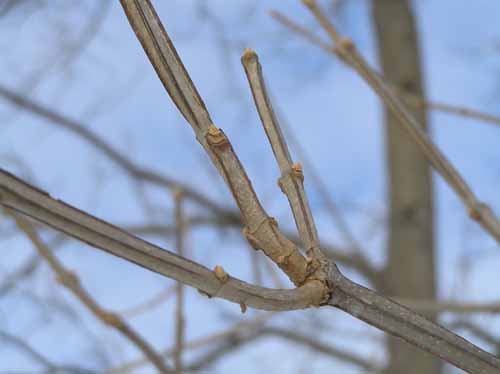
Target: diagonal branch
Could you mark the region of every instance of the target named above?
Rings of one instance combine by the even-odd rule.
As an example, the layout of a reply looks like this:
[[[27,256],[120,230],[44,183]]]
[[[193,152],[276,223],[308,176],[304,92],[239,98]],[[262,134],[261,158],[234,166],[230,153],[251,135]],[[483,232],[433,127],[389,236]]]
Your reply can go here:
[[[443,103],[434,101],[429,101],[417,94],[408,92],[403,92],[391,85],[391,87],[398,95],[402,95],[407,100],[409,105],[416,107],[421,107],[423,106],[433,110],[468,118],[490,123],[496,125],[500,125],[500,117],[471,108]],[[296,23],[281,13],[274,10],[270,12],[271,17],[287,28],[303,37],[313,44],[319,47],[329,53],[337,54],[337,50],[317,36],[313,32],[302,26]]]
[[[29,221],[7,209],[7,214],[11,216],[15,221],[19,229],[26,235],[38,252],[47,262],[51,268],[56,273],[59,282],[67,288],[71,292],[103,323],[117,330],[141,351],[147,357],[160,373],[170,373],[171,371],[166,366],[162,357],[151,347],[149,343],[145,340],[117,314],[104,310],[85,289],[80,283],[80,281],[76,274],[67,270],[52,252],[42,241],[34,228]]]
[[[496,241],[500,243],[500,222],[490,207],[478,200],[474,193],[459,173],[432,141],[415,118],[410,113],[405,106],[378,74],[373,71],[366,61],[358,52],[352,40],[345,38],[339,33],[314,0],[303,0],[304,4],[307,6],[329,36],[335,45],[335,50],[339,57],[355,70],[380,97],[421,149],[430,163],[462,200],[468,209],[470,217],[481,225]]]
[[[268,310],[284,310],[303,309],[313,305],[318,305],[324,298],[324,286],[319,282],[309,282],[303,286],[293,290],[276,290],[254,286],[229,276],[224,282],[218,279],[212,271],[196,263],[135,237],[116,227],[58,200],[52,198],[45,192],[35,188],[20,180],[4,170],[0,168],[0,205],[14,210],[29,216],[92,246],[100,249],[150,270],[168,277],[198,289],[203,293],[214,297],[218,297],[254,308]]]
[[[56,373],[79,374],[91,374],[95,373],[95,370],[80,368],[66,365],[62,366],[54,364],[28,344],[27,342],[20,338],[3,331],[0,331],[0,340],[9,345],[9,344],[17,348],[28,356],[34,361],[45,367],[45,373]]]
[[[199,192],[190,187],[168,177],[157,173],[153,170],[139,166],[92,131],[84,124],[73,120],[57,112],[23,96],[5,87],[0,85],[0,96],[12,104],[48,121],[52,124],[70,132],[76,135],[101,152],[128,174],[133,177],[169,189],[182,189],[186,197],[211,210],[218,215],[225,218],[239,220],[238,215],[233,211],[226,209]]]

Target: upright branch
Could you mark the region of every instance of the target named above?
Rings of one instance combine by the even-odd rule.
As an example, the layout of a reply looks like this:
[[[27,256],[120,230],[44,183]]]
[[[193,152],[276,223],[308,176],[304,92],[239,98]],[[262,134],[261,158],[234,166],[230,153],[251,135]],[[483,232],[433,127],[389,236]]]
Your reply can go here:
[[[275,157],[281,172],[281,177],[278,181],[278,184],[288,199],[302,243],[309,256],[316,258],[325,258],[319,247],[319,241],[316,227],[303,185],[304,179],[302,167],[299,163],[293,163],[289,150],[271,103],[265,84],[261,66],[257,55],[253,50],[247,49],[241,59],[243,64],[258,112]]]
[[[242,215],[245,226],[244,234],[254,249],[260,249],[288,275],[290,279],[295,285],[299,286],[305,283],[313,271],[294,243],[285,237],[278,228],[276,220],[268,216],[259,201],[250,181],[229,140],[222,130],[218,128],[213,124],[204,104],[176,51],[158,16],[149,0],[120,0],[131,25],[162,82],[171,98],[194,130],[196,137],[211,157],[214,164],[224,178],[235,200]],[[325,297],[327,292],[325,285]]]
[[[478,199],[459,173],[432,141],[424,131],[418,122],[408,110],[398,97],[377,73],[373,71],[367,62],[359,53],[351,40],[342,36],[314,0],[303,0],[303,2],[310,10],[335,45],[335,50],[339,57],[356,71],[381,98],[394,115],[419,146],[431,164],[457,194],[468,208],[470,217],[476,221],[500,244],[500,221],[489,207]]]
[[[81,284],[79,279],[76,274],[66,269],[63,265],[51,251],[42,241],[38,234],[30,222],[26,219],[16,214],[10,210],[6,210],[7,214],[11,216],[15,221],[17,226],[27,237],[31,242],[42,258],[44,258],[52,269],[56,274],[59,282],[78,298],[101,322],[117,330],[141,351],[157,369],[161,373],[172,373],[166,365],[163,358],[154,349],[148,342],[144,339],[116,313],[110,312],[102,308],[87,291]]]
[[[184,306],[184,287],[182,283],[178,282],[176,285],[176,314],[175,349],[174,361],[176,374],[182,374],[183,366],[182,361],[182,357],[184,346],[185,325]],[[182,191],[176,191],[174,195],[175,213],[175,220],[176,232],[175,239],[177,252],[180,256],[184,256],[184,238],[185,224],[182,203],[183,202]]]

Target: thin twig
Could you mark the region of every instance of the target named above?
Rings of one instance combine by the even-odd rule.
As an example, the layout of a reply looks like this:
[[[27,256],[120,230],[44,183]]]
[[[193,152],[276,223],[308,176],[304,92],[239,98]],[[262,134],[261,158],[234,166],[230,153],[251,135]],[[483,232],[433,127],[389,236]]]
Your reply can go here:
[[[0,85],[0,95],[14,105],[46,120],[51,124],[62,128],[76,135],[102,153],[132,177],[141,180],[170,189],[182,189],[186,197],[211,210],[216,216],[211,218],[200,218],[200,222],[209,220],[218,225],[231,225],[240,227],[243,223],[238,213],[217,203],[198,191],[188,186],[154,171],[143,167],[136,164],[89,129],[88,125],[74,121],[65,116],[34,101],[26,98]],[[328,254],[337,261],[364,273],[366,277],[370,279],[374,273],[371,268],[342,252],[346,252],[329,245]],[[151,233],[159,235],[165,235],[157,232],[156,227],[144,229],[144,235]],[[294,236],[285,232],[285,236],[290,238]],[[143,234],[141,230],[137,234]],[[176,230],[172,228],[172,233]]]
[[[63,265],[52,253],[50,249],[46,247],[31,224],[28,220],[8,210],[5,211],[14,219],[19,229],[26,235],[38,252],[47,262],[58,277],[58,281],[72,293],[103,323],[117,330],[141,351],[161,373],[171,373],[161,356],[151,347],[149,343],[145,340],[117,314],[106,310],[101,307],[81,284],[79,279],[76,274],[66,269]]]
[[[271,313],[262,314],[249,320],[243,320],[235,324],[235,325],[220,332],[203,336],[185,344],[185,349],[193,350],[202,348],[227,339],[241,331],[257,329],[271,319],[277,313],[269,312]],[[132,371],[144,366],[147,362],[143,359],[128,362],[117,367],[107,370],[105,374],[119,374]],[[167,358],[173,356],[175,353],[175,347],[166,349],[162,353],[162,355]]]
[[[18,337],[3,331],[0,331],[0,340],[1,340],[8,345],[13,345],[28,356],[34,361],[45,367],[45,372],[54,374],[61,373],[86,374],[93,374],[97,371],[88,369],[81,368],[65,365],[58,365],[53,363],[22,339]]]
[[[184,348],[185,323],[184,300],[184,288],[182,283],[178,282],[176,286],[176,310],[175,349],[174,360],[176,374],[182,374],[183,369],[182,356]],[[176,236],[175,234],[176,249],[179,256],[184,256],[184,235],[185,227],[182,203],[183,202],[182,191],[176,191],[174,194],[175,216]]]
[[[168,287],[156,294],[148,300],[138,305],[122,310],[117,313],[122,316],[128,318],[132,318],[140,315],[160,305],[169,299],[173,295],[175,294],[176,286],[175,285]]]
[[[457,314],[500,314],[500,302],[484,303],[472,303],[453,301],[427,300],[416,300],[400,298],[395,299],[400,303],[422,314],[429,314],[447,312]]]
[[[319,241],[316,227],[303,185],[304,179],[302,167],[299,163],[293,163],[286,142],[275,114],[265,84],[262,69],[257,55],[253,50],[247,49],[241,58],[258,112],[266,134],[281,172],[281,176],[278,183],[283,192],[287,197],[291,208],[302,243],[309,257],[314,258],[323,259],[324,256],[319,247]]]
[[[481,121],[497,125],[500,125],[500,117],[471,108],[443,103],[435,101],[430,101],[414,93],[406,92],[401,92],[392,85],[391,86],[397,94],[404,97],[409,105],[416,107],[424,106],[432,110]],[[274,10],[270,12],[271,17],[287,28],[302,36],[310,42],[329,53],[337,54],[337,50],[335,48],[318,37],[311,31],[293,21],[281,13]]]
[[[183,189],[185,196],[214,212],[218,216],[234,220],[240,221],[240,217],[236,213],[221,206],[206,196],[195,190],[189,186],[145,167],[138,165],[123,153],[113,147],[91,130],[89,125],[73,120],[64,115],[37,102],[29,99],[5,87],[0,85],[0,96],[12,104],[48,121],[52,125],[57,126],[76,135],[103,154],[110,160],[132,177],[141,180],[172,190]]]
[[[366,61],[358,52],[352,40],[343,37],[337,30],[317,4],[315,0],[303,0],[303,3],[307,6],[334,43],[336,52],[348,65],[352,67],[381,98],[394,115],[418,145],[430,163],[462,200],[468,209],[470,217],[481,225],[500,244],[500,222],[490,207],[478,200],[475,195],[459,173],[435,145],[406,107],[379,75],[373,71]]]

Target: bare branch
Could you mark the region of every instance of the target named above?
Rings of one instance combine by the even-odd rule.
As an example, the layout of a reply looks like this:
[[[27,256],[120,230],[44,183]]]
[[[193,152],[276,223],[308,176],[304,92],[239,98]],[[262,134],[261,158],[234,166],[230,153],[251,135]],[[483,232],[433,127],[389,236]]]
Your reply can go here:
[[[182,283],[178,282],[176,286],[176,312],[175,351],[174,359],[175,365],[175,370],[177,374],[182,374],[183,368],[182,357],[184,346],[185,323],[184,310],[184,291]],[[182,191],[177,191],[174,195],[175,212],[176,238],[176,249],[179,256],[184,256],[184,237],[185,225],[182,204]]]
[[[315,0],[303,0],[304,4],[308,7],[331,39],[339,56],[360,75],[381,98],[394,115],[419,146],[430,163],[462,200],[468,209],[470,217],[481,225],[496,241],[500,243],[500,222],[490,207],[478,200],[475,195],[459,173],[435,145],[405,106],[378,74],[373,71],[366,61],[358,52],[352,40],[346,38],[341,35],[319,7]]]
[[[484,303],[471,303],[454,301],[426,300],[415,300],[398,298],[397,301],[414,310],[424,314],[433,314],[443,312],[448,312],[456,314],[496,314],[500,313],[500,302]]]
[[[53,363],[32,347],[26,342],[22,339],[18,337],[3,331],[0,331],[0,340],[4,341],[7,344],[13,345],[28,356],[34,361],[40,364],[45,367],[47,372],[53,373],[55,374],[60,373],[87,374],[91,374],[95,373],[95,370],[90,370],[71,366],[63,365],[57,365]]]
[[[208,335],[186,343],[185,348],[191,350],[199,349],[227,339],[237,333],[245,330],[256,329],[265,323],[271,318],[277,314],[270,312],[256,317],[249,320],[243,320],[237,323],[233,326],[220,332]],[[117,367],[110,369],[105,372],[108,374],[119,374],[135,370],[147,364],[147,362],[143,359],[129,362]],[[164,350],[162,354],[166,357],[171,357],[175,352],[175,348],[171,348]]]
[[[494,356],[455,334],[397,303],[351,281],[340,274],[332,275],[331,281],[334,285],[335,289],[329,304],[347,312],[355,317],[404,340],[470,373],[497,373],[500,369],[500,360]]]
[[[492,334],[491,331],[484,329],[469,321],[459,320],[452,323],[448,325],[450,329],[460,329],[469,331],[471,333],[485,342],[495,347],[497,356],[500,354],[500,339]]]
[[[288,148],[272,106],[265,84],[261,66],[257,55],[254,51],[247,49],[242,57],[242,61],[259,115],[269,141],[281,172],[281,177],[279,180],[279,186],[287,197],[292,210],[298,231],[303,244],[309,256],[316,258],[325,258],[319,247],[319,241],[316,227],[303,185],[304,178],[301,165],[297,163],[293,164]]]
[[[252,308],[268,310],[284,310],[303,309],[313,305],[318,305],[324,297],[324,286],[319,282],[310,282],[299,288],[292,290],[276,290],[253,286],[234,278],[230,277],[226,283],[222,283],[210,270],[202,266],[133,236],[114,226],[51,197],[45,192],[28,185],[0,168],[0,204],[41,221],[56,229],[88,244],[143,267],[196,288],[205,294],[215,297],[219,297],[240,304],[244,304]]]
[[[400,305],[382,297],[373,292],[358,285],[346,278],[340,273],[335,264],[325,262],[320,270],[326,274],[318,280],[323,286],[328,285],[329,291],[333,292],[329,304],[345,311],[352,315],[392,334],[398,336],[419,347],[452,363],[458,367],[475,372],[496,373],[500,367],[498,359],[452,333]],[[225,168],[229,167],[230,171],[222,171],[222,175],[234,177],[233,172],[238,176],[232,183],[242,183],[244,190],[243,195],[238,197],[233,189],[233,193],[237,202],[251,201],[253,191],[225,135],[213,125],[209,125],[205,135],[212,152],[219,151],[218,162],[226,162]],[[151,28],[148,23],[160,23],[149,0],[121,0],[122,4],[135,28],[139,38],[144,37],[138,28]],[[157,59],[162,52],[162,48],[154,45],[156,56],[151,57],[152,51],[147,52],[153,64],[161,64],[168,63],[169,58]],[[143,6],[149,7],[148,13],[154,14],[149,21],[144,18],[144,11],[139,11],[142,18],[138,19],[137,14],[130,13]],[[157,42],[169,38],[161,27],[162,36],[156,38],[154,33],[146,38]],[[173,64],[181,64],[177,55],[172,53],[173,47],[169,39],[167,52],[174,55]],[[228,278],[223,270],[219,269],[219,279]],[[172,79],[171,69],[166,68],[169,72],[163,79]],[[151,40],[144,40],[143,45],[147,48]],[[192,84],[188,77],[179,78]],[[178,68],[179,74],[185,74],[185,70]],[[240,206],[245,217],[245,210]],[[257,206],[257,202],[253,202],[253,206]]]
[[[430,101],[414,93],[406,92],[402,92],[392,85],[391,86],[394,92],[406,99],[408,104],[415,107],[419,107],[423,106],[429,109],[454,115],[486,122],[497,125],[500,125],[500,117],[488,113],[484,113],[475,109],[462,106],[453,105],[435,101]],[[270,13],[271,17],[290,30],[302,36],[313,44],[327,52],[335,54],[340,57],[338,54],[336,49],[318,37],[311,31],[303,27],[277,11],[271,11]]]
[[[22,217],[8,210],[6,211],[15,221],[19,229],[27,236],[41,256],[44,258],[58,277],[58,281],[77,297],[101,322],[117,330],[141,351],[161,373],[171,373],[170,369],[168,369],[160,355],[151,347],[149,343],[145,340],[117,314],[103,309],[84,288],[76,274],[66,269],[52,253],[50,249],[46,247],[29,221]]]
[[[131,176],[168,189],[180,189],[184,192],[185,196],[205,207],[211,210],[216,214],[222,217],[233,220],[241,221],[239,216],[234,212],[223,207],[202,194],[186,185],[154,171],[140,166],[135,163],[118,150],[114,148],[96,134],[90,130],[89,126],[78,122],[71,119],[32,100],[30,100],[14,92],[3,86],[0,86],[0,95],[10,103],[48,121],[51,124],[64,129],[76,135],[98,150],[102,153]]]
[[[211,157],[214,164],[224,178],[240,210],[246,227],[244,232],[251,245],[255,248],[259,248],[281,268],[297,286],[304,284],[310,274],[306,260],[300,253],[294,244],[290,241],[280,232],[274,219],[268,216],[261,205],[246,173],[227,137],[221,130],[214,126],[206,109],[159,18],[149,0],[120,0],[130,23],[157,73],[175,104],[183,114],[186,119],[191,125],[199,141]]]
[[[14,105],[49,121],[53,124],[71,132],[87,142],[114,162],[131,176],[138,179],[170,189],[181,189],[186,197],[209,209],[218,216],[214,218],[199,218],[200,222],[196,219],[192,224],[204,223],[209,220],[218,225],[232,225],[240,228],[243,222],[237,213],[220,205],[206,196],[184,184],[151,170],[138,165],[100,138],[85,125],[72,120],[54,111],[11,91],[4,87],[0,86],[0,95]],[[338,249],[328,245],[328,255],[337,261],[364,273],[373,282],[375,273],[368,263],[365,263]],[[131,230],[137,234],[144,234],[165,235],[166,226],[150,226],[137,228],[138,231]],[[286,232],[286,236],[297,244],[298,240],[294,240],[295,235]],[[322,244],[323,250],[327,250],[326,245]],[[173,232],[175,228],[171,228],[168,232]]]
[[[118,312],[121,316],[128,318],[132,318],[142,314],[152,309],[168,300],[171,296],[175,294],[176,284],[166,288],[160,292],[156,294],[148,300],[140,304]]]

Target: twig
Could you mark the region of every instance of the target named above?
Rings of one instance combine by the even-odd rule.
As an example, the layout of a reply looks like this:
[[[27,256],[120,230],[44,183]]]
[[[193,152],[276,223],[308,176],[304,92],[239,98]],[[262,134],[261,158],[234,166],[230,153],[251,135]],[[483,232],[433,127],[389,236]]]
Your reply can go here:
[[[0,86],[0,95],[11,103],[33,114],[49,121],[53,124],[71,132],[87,142],[114,162],[132,177],[170,189],[182,189],[186,197],[211,210],[217,216],[213,218],[200,218],[200,222],[210,220],[217,224],[241,226],[242,221],[238,213],[223,207],[199,192],[186,185],[146,168],[137,165],[90,130],[87,125],[71,120],[65,116],[11,91],[4,87]],[[360,262],[332,246],[329,246],[328,254],[337,261],[362,272],[370,280],[374,272],[370,267]],[[157,226],[151,226],[135,233],[165,235],[157,231]],[[289,233],[286,237],[293,237]],[[162,231],[167,227],[163,226]],[[172,227],[172,232],[176,231]]]
[[[402,92],[392,85],[391,88],[399,95],[404,97],[409,105],[416,107],[424,106],[432,110],[438,111],[459,116],[478,120],[496,125],[500,125],[500,117],[488,113],[484,113],[475,109],[433,101],[430,101],[416,94],[408,92]],[[270,13],[271,17],[287,28],[302,36],[313,44],[319,47],[329,53],[337,54],[337,50],[329,44],[325,42],[311,31],[299,25],[284,15],[277,11],[271,11]]]
[[[245,226],[244,232],[251,245],[256,249],[260,249],[284,271],[295,285],[299,286],[305,283],[309,275],[306,260],[300,253],[294,244],[285,237],[278,228],[275,220],[267,215],[260,203],[258,198],[244,169],[225,134],[213,124],[206,108],[152,5],[150,0],[121,0],[121,4],[130,23],[159,77],[171,98],[193,129],[198,140],[204,148],[225,180],[235,200],[242,215]]]
[[[176,315],[175,348],[174,361],[176,374],[182,374],[183,368],[182,357],[184,346],[185,323],[184,310],[184,291],[182,283],[178,282],[176,286]],[[179,256],[184,256],[184,233],[185,227],[182,203],[182,191],[176,191],[174,194],[175,214],[176,236],[175,234],[176,242],[176,249]]]
[[[216,342],[222,341],[240,331],[247,329],[255,329],[267,322],[271,318],[277,314],[271,312],[256,317],[250,320],[243,320],[237,323],[233,326],[220,332],[202,337],[186,343],[185,348],[191,350],[202,348],[208,345],[211,345]],[[106,371],[107,374],[119,374],[137,369],[145,365],[146,361],[143,359],[132,361]],[[175,352],[175,347],[164,350],[161,354],[165,357],[171,357]]]
[[[304,308],[313,305],[330,305],[345,311],[353,316],[446,360],[454,365],[467,371],[489,374],[497,373],[500,368],[500,360],[469,342],[410,310],[353,282],[342,275],[333,261],[325,261],[323,271],[326,278],[318,279],[310,278],[304,285],[293,290],[271,290],[246,284],[231,277],[220,266],[213,272],[201,266],[132,236],[103,221],[75,209],[20,181],[4,171],[0,171],[0,203],[44,222],[85,242],[154,271],[195,287],[210,295],[218,296],[250,307],[277,310]],[[153,41],[153,48],[150,52],[153,61],[167,52],[176,64],[181,64],[155,13],[149,0],[121,0],[128,10],[131,21],[136,27],[139,36],[144,36],[145,30],[151,30],[150,26],[160,34],[148,34],[145,41],[146,48]],[[242,174],[242,169],[222,133],[210,124],[207,124],[204,141],[213,148],[222,145],[223,150],[214,161],[220,168],[226,162]],[[192,83],[183,69],[176,69],[180,77],[171,74],[172,70],[168,69],[164,78],[173,79],[175,89]],[[196,99],[197,95],[185,98],[188,91],[174,92],[173,96],[186,101]],[[193,113],[192,117],[194,128],[204,127]],[[144,6],[148,7],[149,22],[145,18]],[[197,107],[189,107],[198,111],[202,106],[199,102]],[[154,45],[160,40],[162,44],[157,49]],[[244,200],[253,197],[240,196]],[[184,80],[181,85],[176,79]],[[185,115],[190,118],[190,112]],[[331,298],[325,301],[327,295]],[[239,184],[243,181],[236,179]]]
[[[452,301],[426,300],[417,300],[398,298],[396,300],[400,303],[420,313],[427,314],[446,312],[457,314],[496,314],[500,313],[500,302],[486,303],[472,303]]]
[[[58,365],[53,363],[32,347],[26,342],[20,338],[3,331],[0,331],[0,339],[7,343],[16,347],[36,362],[40,364],[45,367],[47,373],[63,373],[86,374],[91,374],[95,373],[95,370],[86,369],[65,365]]]
[[[339,34],[334,26],[319,7],[315,0],[303,0],[303,3],[307,6],[329,36],[335,45],[336,52],[347,64],[353,68],[380,97],[410,135],[419,146],[430,163],[462,200],[468,209],[470,217],[476,221],[500,244],[500,222],[490,207],[478,200],[470,188],[455,168],[435,145],[405,106],[378,74],[373,71],[366,61],[358,52],[353,42]]]
[[[75,121],[55,111],[12,91],[5,87],[0,85],[0,96],[12,104],[48,121],[52,125],[57,126],[76,135],[106,156],[128,174],[133,177],[171,190],[180,189],[184,191],[185,196],[214,212],[218,216],[232,220],[241,221],[238,214],[221,206],[212,200],[187,185],[145,167],[140,166],[135,163],[124,154],[113,147],[95,133],[91,131],[88,125]]]
[[[241,58],[259,115],[268,139],[270,143],[276,160],[280,168],[281,176],[278,183],[283,192],[287,197],[291,208],[302,243],[306,252],[311,258],[324,259],[324,256],[319,247],[319,241],[316,227],[303,185],[304,177],[301,165],[292,161],[288,148],[272,106],[265,84],[261,66],[257,55],[253,50],[247,49]]]
[[[314,164],[309,158],[306,151],[302,147],[283,114],[275,106],[276,116],[280,119],[282,131],[286,137],[307,171],[307,173],[311,178],[314,185],[330,215],[333,223],[349,245],[352,252],[350,255],[363,270],[362,272],[376,285],[380,282],[380,278],[363,251],[362,247],[350,229],[348,224],[342,215],[341,212],[328,189],[321,176],[316,169]],[[325,251],[325,245],[320,242],[320,247],[327,256],[331,257],[329,251]]]
[[[161,304],[168,300],[174,294],[176,289],[175,285],[168,287],[152,297],[152,298],[143,303],[124,310],[117,312],[122,316],[128,318],[132,318],[144,313]]]
[[[309,282],[303,286],[292,290],[277,290],[253,286],[230,276],[225,283],[221,282],[212,271],[198,264],[183,258],[171,252],[137,238],[110,224],[73,207],[59,200],[51,198],[49,194],[33,187],[0,168],[0,204],[41,221],[54,228],[88,244],[155,272],[166,276],[198,289],[205,294],[214,297],[218,297],[254,308],[268,310],[285,310],[302,309],[319,304],[324,297],[324,286],[319,282]]]
[[[133,329],[117,314],[106,310],[102,308],[84,288],[76,274],[66,269],[52,253],[50,249],[46,247],[29,221],[7,209],[6,211],[15,221],[19,229],[26,235],[38,252],[47,262],[58,277],[58,281],[72,293],[103,323],[115,329],[123,335],[142,352],[161,373],[168,373],[172,372],[168,369],[160,355],[151,347],[149,343],[145,340]]]
[[[334,263],[326,261],[321,263],[321,268],[308,275],[310,279],[305,285],[313,283],[317,286],[327,287],[326,291],[331,292],[328,304],[343,310],[354,316],[405,340],[435,355],[443,358],[460,368],[475,372],[496,373],[500,367],[500,361],[493,356],[445,329],[409,310],[353,282],[342,275]],[[196,100],[201,100],[197,94],[188,97],[195,89],[149,0],[121,0],[128,17],[160,78],[168,90],[173,88],[179,91],[170,94],[175,100],[185,100],[176,104],[179,108],[187,102],[191,112],[207,110]],[[221,175],[228,177],[234,177],[233,181],[227,181],[229,186],[233,183],[243,184],[244,191],[253,191],[239,162],[235,157],[229,142],[223,133],[210,123],[202,124],[197,120],[192,125],[200,142],[204,145],[202,137],[197,134],[204,126],[206,131],[206,142],[209,147],[208,152],[212,157],[216,166],[224,168],[230,167],[230,171],[222,170]],[[232,190],[237,202],[250,200],[256,206],[254,196],[238,195]],[[224,282],[229,278],[222,268],[216,268],[216,278]],[[216,151],[220,151],[217,159],[212,154]],[[194,100],[196,105],[190,106],[189,100]],[[246,211],[240,206],[244,217]],[[173,72],[177,72],[181,76],[176,76]],[[200,117],[209,118],[208,114]],[[318,272],[320,277],[315,281]],[[277,235],[275,230],[272,234]]]

